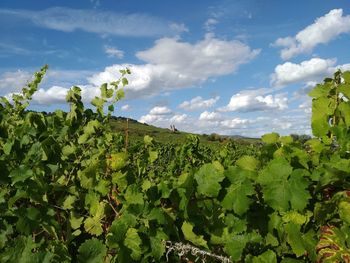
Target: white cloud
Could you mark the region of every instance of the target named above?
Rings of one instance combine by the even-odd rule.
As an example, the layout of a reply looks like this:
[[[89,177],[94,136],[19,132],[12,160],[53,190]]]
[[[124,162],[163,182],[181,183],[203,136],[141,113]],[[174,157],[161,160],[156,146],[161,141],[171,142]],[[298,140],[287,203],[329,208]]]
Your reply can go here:
[[[124,104],[121,108],[122,111],[129,111],[131,108],[131,106],[127,104],[125,106]]]
[[[163,38],[158,40],[152,48],[137,53],[136,56],[140,59],[144,60],[145,64],[138,65],[118,64],[106,67],[104,71],[98,73],[90,71],[56,70],[49,70],[47,76],[44,80],[44,87],[37,99],[41,99],[42,103],[52,101],[60,101],[59,99],[53,98],[51,92],[45,88],[54,86],[68,89],[73,85],[82,86],[94,95],[99,90],[99,86],[104,83],[108,83],[116,80],[120,75],[119,70],[129,67],[132,73],[128,76],[129,84],[125,88],[127,98],[133,98],[164,94],[175,89],[181,89],[191,87],[202,83],[212,78],[229,74],[236,72],[240,65],[248,62],[259,54],[259,50],[253,50],[247,45],[235,40],[231,41],[221,40],[216,38],[212,35],[207,35],[204,39],[194,44],[183,42],[175,38]],[[215,103],[216,98],[207,100],[199,101],[203,105],[193,105],[194,108],[198,107],[204,109],[204,106],[209,106]],[[49,96],[47,100],[43,99],[45,95]]]
[[[285,135],[294,133],[301,134],[310,134],[311,130],[309,121],[310,117],[310,113],[308,110],[308,104],[307,103],[299,108],[293,109],[287,112],[282,113],[277,111],[272,111],[266,112],[263,117],[254,117],[251,115],[247,118],[243,118],[239,116],[234,116],[222,113],[205,111],[198,115],[176,114],[158,115],[149,113],[141,117],[138,121],[161,127],[166,128],[175,123],[177,130],[194,133],[203,134],[209,134],[213,132],[224,135],[241,135],[251,137],[258,137],[262,135],[273,131]]]
[[[119,59],[122,59],[124,57],[124,53],[123,51],[118,49],[114,47],[108,46],[104,46],[104,50],[105,52],[108,56],[109,57],[115,57]]]
[[[148,96],[176,89],[187,88],[204,82],[210,78],[226,75],[235,72],[241,64],[247,63],[259,54],[259,50],[253,50],[248,46],[236,40],[228,41],[218,39],[211,35],[207,35],[204,39],[194,44],[183,42],[174,38],[164,38],[157,40],[154,46],[147,50],[139,52],[135,55],[139,58],[147,63],[139,65],[117,64],[106,68],[103,72],[94,75],[88,80],[97,87],[103,83],[114,81],[119,74],[119,70],[129,66],[132,73],[129,77],[129,84],[126,89],[131,97],[136,96]]]
[[[42,89],[39,89],[33,96],[33,101],[39,104],[43,104],[48,105],[57,103],[61,103],[65,102],[65,100],[67,93],[69,89],[58,86],[52,86],[52,87],[46,90]]]
[[[164,106],[157,106],[155,107],[150,110],[150,114],[153,115],[167,115],[172,113],[172,112],[168,107]]]
[[[165,106],[156,106],[149,111],[149,113],[140,117],[139,122],[144,123],[151,124],[155,124],[160,121],[166,121],[168,122],[170,117],[168,117],[173,115],[172,110]]]
[[[17,92],[21,90],[25,85],[28,82],[32,79],[32,74],[28,73],[30,72],[24,71],[19,70],[17,71],[11,71],[5,72],[0,75],[0,95],[4,95],[11,92]]]
[[[174,116],[170,118],[170,122],[173,123],[183,123],[185,120],[186,122],[186,120],[188,116],[187,114],[178,114],[174,115]]]
[[[334,39],[341,34],[350,32],[350,15],[343,16],[343,9],[334,9],[325,15],[316,19],[314,23],[308,26],[299,32],[293,37],[289,36],[284,38],[280,38],[275,41],[274,46],[278,46],[283,47],[280,54],[282,59],[289,59],[294,56],[303,53],[308,53],[312,51],[317,44],[325,44]]]
[[[137,120],[141,123],[152,124],[154,124],[164,119],[163,118],[161,115],[154,115],[148,114],[146,115],[141,116],[139,120]]]
[[[232,96],[228,105],[219,109],[220,111],[225,112],[233,111],[242,112],[264,111],[271,110],[283,110],[288,108],[288,99],[286,94],[264,95],[270,91],[267,89],[259,89],[255,90],[244,90]]]
[[[33,102],[39,104],[47,105],[54,104],[61,104],[66,102],[66,96],[69,89],[61,86],[52,86],[51,88],[45,89],[40,88],[33,96]],[[100,96],[100,89],[96,87],[89,85],[77,85],[81,88],[81,92],[82,100],[85,103],[90,103],[91,100],[96,96]]]
[[[218,24],[219,21],[217,19],[213,18],[209,18],[209,20],[208,18],[204,24],[204,29],[207,31],[213,31],[215,29],[215,25]]]
[[[220,98],[221,97],[217,96],[214,98],[209,99],[205,100],[200,96],[198,96],[193,98],[189,101],[186,101],[182,102],[179,106],[179,108],[186,110],[190,110],[191,111],[195,110],[206,109],[214,106],[216,103]]]
[[[308,98],[304,100],[298,107],[298,108],[303,110],[305,113],[310,114],[312,110],[312,99],[310,98]]]
[[[248,127],[245,125],[249,123],[249,120],[245,119],[238,118],[234,118],[232,119],[228,119],[221,122],[221,126],[225,128],[229,128],[231,129],[239,127],[242,128]]]
[[[205,111],[201,113],[199,117],[199,120],[208,121],[218,121],[222,119],[222,117],[220,113],[216,112],[211,112]]]
[[[346,70],[350,70],[350,64],[339,65],[335,66],[336,62],[336,59],[330,59],[312,58],[312,59],[304,61],[299,64],[288,62],[276,66],[275,71],[271,76],[271,84],[278,86],[284,86],[290,84],[302,82],[304,83],[309,82],[318,82],[328,75],[332,75],[337,69]]]
[[[186,27],[182,24],[177,24],[173,22],[168,22],[156,17],[142,14],[126,14],[107,11],[102,11],[95,9],[91,10],[85,9],[73,9],[65,7],[55,7],[37,11],[14,9],[0,9],[0,13],[2,16],[6,15],[30,20],[35,24],[42,27],[65,32],[73,32],[77,30],[81,30],[92,33],[109,35],[128,36],[139,37],[171,35],[177,35],[185,31]]]

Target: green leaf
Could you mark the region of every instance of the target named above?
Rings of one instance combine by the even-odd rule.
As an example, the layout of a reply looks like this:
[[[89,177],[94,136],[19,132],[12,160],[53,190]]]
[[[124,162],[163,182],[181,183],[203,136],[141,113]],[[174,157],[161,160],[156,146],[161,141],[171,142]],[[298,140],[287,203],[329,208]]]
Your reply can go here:
[[[65,145],[62,149],[62,155],[66,157],[67,157],[75,153],[76,149],[76,147],[72,145]]]
[[[128,204],[136,204],[143,205],[144,203],[144,198],[142,192],[139,192],[138,190],[138,186],[135,184],[133,184],[129,186],[126,191],[124,197]]]
[[[350,202],[346,201],[341,201],[338,205],[339,215],[340,219],[347,223],[349,226],[350,224]]]
[[[330,126],[328,122],[329,120],[329,115],[331,115],[332,114],[334,110],[334,106],[331,105],[331,103],[328,98],[320,97],[322,98],[313,99],[312,106],[312,114],[311,123],[313,134],[318,137],[321,137],[327,134],[330,128]]]
[[[73,230],[80,228],[81,225],[84,219],[84,217],[80,217],[76,215],[72,212],[70,214],[70,219],[69,219],[72,229],[75,229]]]
[[[293,171],[289,179],[289,185],[290,199],[291,207],[296,210],[302,211],[308,204],[308,200],[312,198],[311,197],[309,190],[308,192],[308,188],[310,184],[309,180],[304,177],[309,176],[307,170],[299,169]]]
[[[33,171],[27,166],[25,165],[20,165],[19,167],[11,171],[9,175],[12,179],[12,186],[19,182],[23,182],[27,180],[29,178],[33,177],[34,175]]]
[[[259,176],[258,181],[261,184],[265,202],[269,205],[276,210],[287,211],[289,207],[290,194],[289,187],[288,178],[292,171],[292,167],[290,165],[285,159],[281,158],[277,158],[269,162],[267,166],[263,169]]]
[[[119,171],[123,168],[128,164],[128,154],[125,152],[118,152],[120,153],[115,153],[111,154],[110,158],[109,158],[107,163],[110,168],[114,171]]]
[[[348,100],[350,97],[350,82],[346,82],[348,83],[343,83],[339,85],[339,92],[342,93]]]
[[[200,236],[196,235],[193,231],[193,225],[188,222],[185,221],[182,225],[181,229],[183,234],[184,234],[185,239],[191,242],[195,245],[207,248],[208,250],[207,240],[206,242],[200,234]]]
[[[163,231],[159,230],[157,230],[157,233],[155,237],[151,236],[150,238],[152,255],[155,259],[159,261],[160,259],[164,254],[166,250],[164,241],[167,240],[167,236]]]
[[[10,141],[6,142],[3,146],[3,150],[5,154],[5,155],[9,155],[11,152],[11,150],[13,146],[14,142],[13,141]]]
[[[117,184],[118,188],[120,191],[124,191],[127,188],[128,184],[127,177],[127,173],[123,173],[119,171],[120,172],[116,172],[112,173],[112,182],[113,184]]]
[[[228,254],[233,261],[239,261],[241,258],[244,247],[245,248],[248,241],[247,237],[244,235],[234,235],[228,240],[224,247],[224,251]]]
[[[330,84],[326,84],[322,85],[323,84],[318,84],[307,94],[311,97],[317,98],[320,97],[326,97],[328,94],[330,90],[331,86]]]
[[[247,212],[252,201],[249,197],[255,193],[254,187],[252,182],[241,173],[237,173],[231,180],[231,185],[227,189],[227,193],[225,197],[222,202],[223,207],[228,210],[232,210],[238,215],[242,215]]]
[[[128,85],[128,80],[126,78],[122,78],[122,85],[124,86]]]
[[[346,83],[350,83],[350,71],[347,71],[343,72],[343,77]]]
[[[121,216],[121,217],[114,220],[111,226],[107,235],[107,245],[114,248],[118,246],[118,244],[122,242],[125,238],[126,233],[129,227],[133,227],[135,226],[137,222],[135,216],[125,213]]]
[[[137,260],[138,260],[141,258],[142,252],[141,247],[142,241],[138,234],[137,230],[134,228],[129,228],[127,231],[125,240],[124,241],[124,245],[131,250],[131,255],[132,259]]]
[[[221,182],[225,178],[224,173],[224,169],[219,162],[215,162],[211,164],[207,164],[203,165],[195,175],[195,178],[197,182],[198,186],[197,190],[199,194],[210,197],[216,197],[221,189],[220,181]]]
[[[79,248],[78,251],[78,262],[85,263],[99,263],[104,262],[104,257],[106,256],[107,250],[106,246],[99,240],[95,238],[94,238],[86,240]]]
[[[149,150],[149,159],[148,159],[150,163],[152,163],[158,159],[158,152],[156,151]]]
[[[95,216],[96,217],[89,217],[85,219],[84,226],[85,230],[89,233],[93,235],[99,236],[100,235],[103,233],[102,225],[99,218]]]
[[[281,136],[279,139],[279,140],[283,145],[287,145],[293,143],[293,139],[292,136]]]
[[[63,204],[63,208],[66,209],[72,209],[73,207],[74,202],[76,201],[76,197],[72,195],[68,195],[65,200]]]
[[[253,257],[251,261],[249,262],[254,263],[277,263],[277,257],[275,253],[271,250],[267,250],[262,254],[258,256]]]
[[[298,257],[302,256],[305,252],[306,250],[304,244],[304,242],[302,236],[300,232],[300,225],[295,224],[291,222],[285,225],[285,230],[287,234],[287,241],[290,245],[294,254]]]
[[[145,145],[151,145],[153,140],[153,138],[148,135],[144,136],[144,141]]]
[[[254,158],[254,157],[246,155],[244,155],[236,161],[236,165],[243,169],[253,171],[255,171],[259,165],[259,161]]]
[[[278,142],[279,138],[279,134],[277,133],[268,133],[270,134],[266,134],[261,137],[261,138],[264,143],[271,144]]]

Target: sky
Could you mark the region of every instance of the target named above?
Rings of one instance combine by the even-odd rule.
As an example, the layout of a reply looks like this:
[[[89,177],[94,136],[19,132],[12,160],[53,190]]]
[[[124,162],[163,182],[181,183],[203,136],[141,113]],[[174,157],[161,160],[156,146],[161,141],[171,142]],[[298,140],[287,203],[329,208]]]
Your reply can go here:
[[[8,96],[19,91],[43,65],[48,64],[49,69],[39,89],[31,102],[30,109],[49,112],[58,109],[68,110],[70,106],[65,101],[66,92],[74,85],[81,87],[83,100],[87,107],[92,99],[99,94],[99,85],[119,79],[119,69],[130,68],[129,84],[125,89],[126,97],[116,104],[114,115],[132,118],[142,122],[160,127],[169,128],[171,124],[181,131],[205,134],[239,135],[251,137],[257,137],[270,132],[277,132],[283,135],[294,134],[310,134],[311,99],[307,94],[315,85],[333,74],[337,69],[350,70],[350,2],[346,0],[310,0],[306,1],[256,0],[203,0],[199,1],[141,0],[118,1],[114,0],[31,0],[0,0],[0,96]]]

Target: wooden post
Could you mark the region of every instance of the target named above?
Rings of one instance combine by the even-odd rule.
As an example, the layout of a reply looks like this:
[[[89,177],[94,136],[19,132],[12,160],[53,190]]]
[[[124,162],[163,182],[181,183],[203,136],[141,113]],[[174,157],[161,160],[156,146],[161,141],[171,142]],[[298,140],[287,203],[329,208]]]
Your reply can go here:
[[[126,126],[125,137],[125,148],[127,152],[128,146],[128,140],[129,126],[129,118],[127,118]]]

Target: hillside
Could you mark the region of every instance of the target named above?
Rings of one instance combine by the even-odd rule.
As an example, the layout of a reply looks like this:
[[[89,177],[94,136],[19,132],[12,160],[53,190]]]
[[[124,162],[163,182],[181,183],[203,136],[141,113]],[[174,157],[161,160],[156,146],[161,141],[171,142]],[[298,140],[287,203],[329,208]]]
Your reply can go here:
[[[144,135],[148,135],[152,137],[157,141],[163,143],[171,142],[176,144],[180,144],[184,142],[187,136],[191,134],[186,132],[178,131],[174,132],[169,129],[156,127],[156,126],[141,123],[133,119],[129,119],[128,129],[129,135],[130,140],[138,141],[143,139]],[[252,138],[248,138],[240,136],[222,136],[215,134],[208,135],[196,134],[199,138],[200,142],[208,146],[214,147],[218,147],[223,144],[229,140],[234,140],[239,143],[244,144],[248,144],[253,143],[258,141],[258,139]],[[127,128],[127,118],[121,117],[114,117],[110,120],[113,131],[125,133]]]

